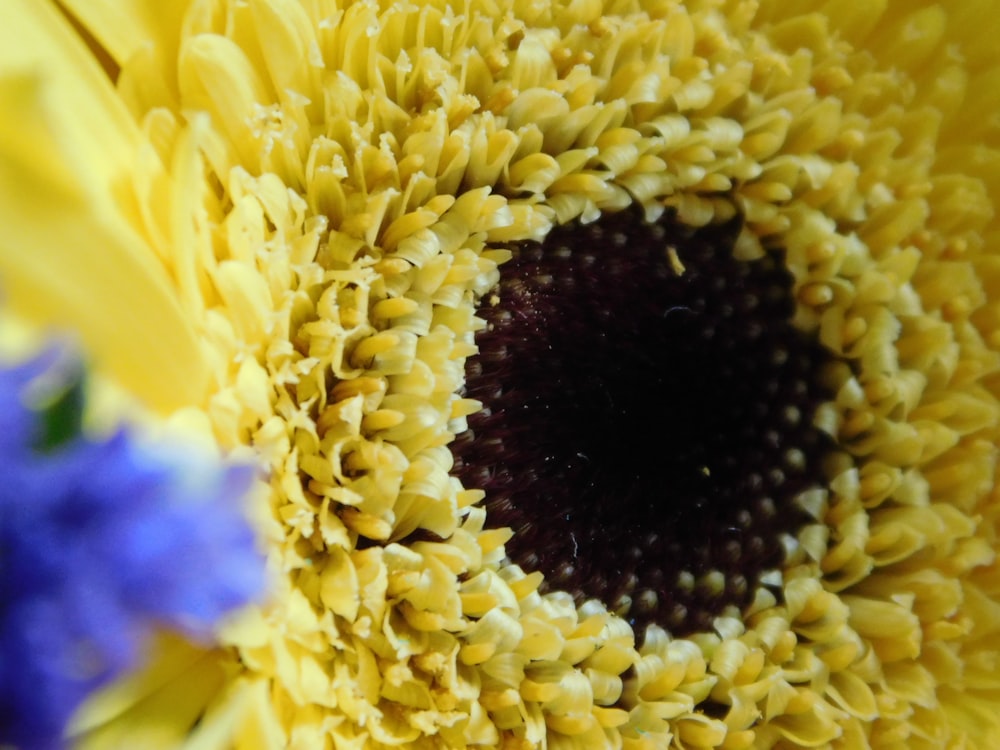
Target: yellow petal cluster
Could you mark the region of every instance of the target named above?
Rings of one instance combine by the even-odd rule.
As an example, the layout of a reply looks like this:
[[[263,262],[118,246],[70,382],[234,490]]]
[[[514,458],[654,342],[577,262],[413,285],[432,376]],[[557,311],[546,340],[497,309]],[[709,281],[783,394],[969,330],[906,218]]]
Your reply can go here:
[[[21,2],[6,4],[0,12],[0,101],[0,204],[3,208],[4,231],[0,243],[1,299],[37,323],[74,328],[93,356],[114,373],[117,380],[159,412],[174,409],[201,395],[208,377],[192,322],[184,315],[168,277],[152,255],[135,219],[139,209],[131,189],[132,170],[142,151],[139,130],[86,49],[48,3],[25,11]],[[97,305],[94,293],[103,294]]]
[[[13,311],[34,321],[76,323],[102,371],[162,413],[184,405],[201,411],[222,449],[250,446],[270,471],[258,514],[275,580],[272,602],[221,629],[224,648],[208,652],[168,642],[158,661],[80,720],[81,746],[358,748],[864,748],[1000,747],[1000,595],[996,450],[1000,433],[1000,235],[992,204],[1000,189],[1000,60],[979,2],[862,4],[814,0],[380,2],[319,0],[70,1],[63,4],[111,57],[102,70],[49,4],[11,0],[0,21],[0,96],[38,128],[0,127],[0,173],[6,229],[0,267]],[[795,279],[796,322],[841,358],[829,376],[835,395],[816,417],[842,449],[829,461],[830,487],[809,497],[816,523],[803,529],[781,577],[783,603],[761,594],[749,612],[718,618],[713,632],[678,640],[652,627],[640,648],[628,625],[592,601],[578,608],[566,593],[538,594],[541,579],[503,561],[509,531],[486,528],[480,493],[452,478],[448,443],[478,405],[459,396],[479,321],[475,307],[497,282],[505,241],[542,238],[551,226],[639,203],[651,219],[668,209],[695,227],[741,214],[746,222],[737,251],[746,258],[780,248]],[[21,137],[33,150],[58,156],[25,163]],[[73,280],[81,295],[60,297]]]

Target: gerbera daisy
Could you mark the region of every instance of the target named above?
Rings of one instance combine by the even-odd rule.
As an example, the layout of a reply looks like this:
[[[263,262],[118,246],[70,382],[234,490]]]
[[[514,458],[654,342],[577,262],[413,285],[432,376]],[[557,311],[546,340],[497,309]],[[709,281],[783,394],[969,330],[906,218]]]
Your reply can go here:
[[[1000,164],[1000,64],[981,3],[856,5],[809,2],[336,3],[323,0],[190,0],[176,3],[8,0],[0,14],[0,91],[7,116],[0,139],[4,227],[0,279],[16,317],[77,328],[101,377],[156,415],[183,414],[206,423],[220,449],[250,447],[269,473],[269,498],[257,515],[279,583],[270,602],[219,631],[226,650],[185,661],[167,653],[78,718],[81,745],[364,747],[993,747],[1000,741],[995,493],[1000,283],[993,201]],[[210,665],[209,687],[187,695],[188,664]]]

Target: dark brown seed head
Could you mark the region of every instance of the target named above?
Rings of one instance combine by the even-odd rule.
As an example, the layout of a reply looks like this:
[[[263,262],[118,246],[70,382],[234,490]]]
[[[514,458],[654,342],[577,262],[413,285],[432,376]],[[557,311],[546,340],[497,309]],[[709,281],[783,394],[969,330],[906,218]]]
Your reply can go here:
[[[633,213],[620,213],[589,224],[556,228],[544,242],[514,245],[514,258],[500,269],[499,304],[479,310],[489,325],[476,339],[481,353],[469,361],[466,393],[485,405],[454,444],[457,472],[467,486],[485,489],[489,523],[515,529],[507,554],[524,568],[544,572],[547,587],[571,592],[579,601],[596,597],[631,621],[640,634],[648,623],[657,623],[678,635],[706,629],[727,604],[744,608],[753,598],[763,572],[782,566],[782,536],[795,532],[807,520],[791,501],[803,490],[821,483],[820,460],[829,444],[811,424],[816,407],[828,396],[818,385],[817,372],[828,359],[821,348],[792,326],[791,278],[777,253],[749,263],[732,258],[737,223],[692,232],[667,219],[648,225]]]

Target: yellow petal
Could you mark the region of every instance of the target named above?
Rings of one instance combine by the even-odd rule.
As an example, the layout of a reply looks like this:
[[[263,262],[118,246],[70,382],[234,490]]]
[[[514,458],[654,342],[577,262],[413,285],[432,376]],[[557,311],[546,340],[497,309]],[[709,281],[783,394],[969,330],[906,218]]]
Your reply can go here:
[[[48,3],[29,0],[11,0],[0,4],[0,70],[3,74],[33,77],[45,81],[47,100],[58,104],[60,118],[53,117],[53,127],[59,127],[58,138],[65,152],[59,155],[82,185],[115,189],[128,171],[138,139],[138,131],[122,102],[117,97],[104,72],[61,14]],[[16,110],[4,108],[4,143],[9,143],[9,131],[25,138],[32,136],[21,117],[10,117]],[[22,158],[35,158],[39,151],[22,153]]]
[[[220,652],[201,649],[177,637],[166,634],[158,638],[149,651],[154,655],[144,667],[125,679],[91,696],[71,721],[68,732],[76,747],[82,750],[116,747],[136,747],[167,750],[178,747],[191,727],[198,721],[200,711],[206,703],[220,694],[224,687],[226,674]],[[166,722],[159,717],[170,717]]]
[[[140,231],[128,184],[140,134],[95,61],[61,16],[48,5],[27,0],[9,0],[0,8],[0,110],[17,116],[0,118],[0,296],[14,313],[32,322],[78,333],[96,367],[161,412],[203,401],[207,376],[201,349],[190,322],[183,316],[171,279]]]
[[[181,22],[188,4],[187,0],[61,0],[61,4],[98,40],[116,62],[123,65],[141,46],[150,45],[161,50],[176,49]]]
[[[138,119],[151,109],[163,106],[174,108],[177,102],[177,81],[176,62],[182,30],[189,4],[188,0],[123,0],[119,3],[115,0],[60,0],[59,4],[100,44],[104,52],[121,68],[115,84],[122,99],[127,102]]]

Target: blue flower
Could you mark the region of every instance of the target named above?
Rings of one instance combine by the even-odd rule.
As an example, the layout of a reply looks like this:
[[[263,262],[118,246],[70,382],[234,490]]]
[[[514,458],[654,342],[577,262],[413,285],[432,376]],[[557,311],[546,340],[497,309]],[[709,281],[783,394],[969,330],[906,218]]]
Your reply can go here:
[[[0,733],[0,742],[24,748],[57,747],[67,719],[88,693],[137,663],[146,634],[159,623],[178,628],[194,637],[208,638],[215,620],[260,595],[264,580],[263,560],[239,505],[253,478],[252,467],[217,463],[177,445],[146,445],[124,430],[102,442],[91,441],[79,431],[82,402],[79,367],[61,351],[51,350],[27,364],[0,371]]]

